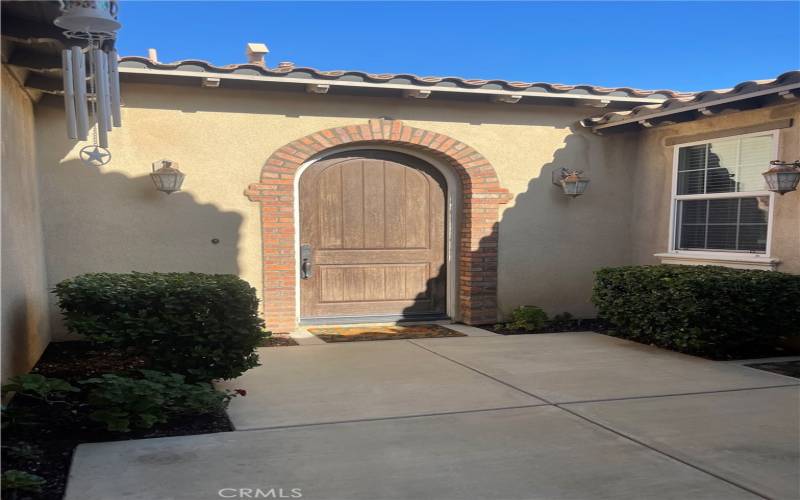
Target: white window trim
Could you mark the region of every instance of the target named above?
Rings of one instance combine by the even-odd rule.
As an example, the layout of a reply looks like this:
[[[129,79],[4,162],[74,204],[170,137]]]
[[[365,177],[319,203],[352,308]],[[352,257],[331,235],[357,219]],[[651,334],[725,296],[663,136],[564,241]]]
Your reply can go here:
[[[771,251],[774,220],[775,193],[766,190],[747,192],[716,193],[688,195],[677,195],[678,165],[680,148],[696,145],[706,144],[713,141],[739,139],[747,137],[760,136],[771,134],[773,138],[772,144],[773,148],[772,158],[778,158],[780,132],[775,130],[736,135],[673,145],[672,182],[670,196],[670,213],[668,243],[668,252],[654,255],[670,262],[684,260],[689,261],[702,260],[761,264],[772,268],[780,261],[772,257]],[[682,250],[676,249],[676,219],[677,205],[679,200],[734,198],[755,197],[758,196],[769,196],[769,206],[766,249],[764,253],[738,252],[706,250]],[[765,171],[769,165],[764,165]]]

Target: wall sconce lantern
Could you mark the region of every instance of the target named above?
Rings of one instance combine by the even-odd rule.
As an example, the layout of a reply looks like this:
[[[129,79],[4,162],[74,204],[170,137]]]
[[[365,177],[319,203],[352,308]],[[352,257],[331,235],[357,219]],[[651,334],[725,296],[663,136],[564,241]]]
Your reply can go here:
[[[177,168],[178,164],[173,161],[164,159],[154,162],[152,166],[153,171],[150,175],[155,185],[157,190],[170,194],[174,192],[179,191],[182,185],[185,175]]]
[[[559,171],[553,171],[552,178],[553,184],[561,187],[566,195],[574,198],[584,194],[589,184],[590,180],[582,176],[584,171],[563,168]]]
[[[771,166],[767,171],[763,173],[769,191],[776,192],[782,195],[788,192],[795,191],[800,183],[800,159],[793,162],[783,162],[779,160],[769,162]]]

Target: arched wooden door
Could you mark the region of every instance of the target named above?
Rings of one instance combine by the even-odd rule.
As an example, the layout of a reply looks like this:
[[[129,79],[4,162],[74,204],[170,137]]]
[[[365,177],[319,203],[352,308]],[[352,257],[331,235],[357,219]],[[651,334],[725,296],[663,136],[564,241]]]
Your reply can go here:
[[[300,316],[307,322],[342,320],[357,322],[384,319],[445,317],[446,308],[446,182],[435,168],[416,158],[395,152],[365,150],[342,153],[313,164],[302,175],[299,188],[300,204]]]

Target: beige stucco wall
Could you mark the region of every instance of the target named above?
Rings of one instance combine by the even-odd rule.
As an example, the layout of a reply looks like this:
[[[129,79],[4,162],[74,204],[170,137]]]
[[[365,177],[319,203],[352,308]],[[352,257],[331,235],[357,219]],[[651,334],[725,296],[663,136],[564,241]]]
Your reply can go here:
[[[2,89],[2,203],[2,378],[27,371],[38,358],[49,340],[49,317],[47,309],[48,298],[44,262],[44,253],[36,163],[33,103],[7,68],[3,64],[1,85]]]
[[[504,313],[521,304],[538,304],[553,313],[565,311],[584,316],[594,315],[589,301],[592,270],[602,266],[624,264],[630,260],[629,219],[608,214],[627,214],[629,209],[628,163],[619,146],[631,139],[601,138],[570,128],[594,108],[552,108],[488,103],[456,104],[405,99],[359,98],[131,84],[124,85],[123,127],[111,133],[112,163],[102,168],[85,167],[77,159],[78,145],[66,140],[60,101],[38,108],[41,172],[50,287],[68,276],[91,271],[192,271],[237,273],[259,289],[261,284],[259,207],[241,194],[249,183],[257,182],[262,164],[276,149],[293,140],[328,127],[364,123],[371,118],[386,116],[454,137],[479,150],[494,166],[502,183],[515,197],[501,215],[499,254],[499,304]],[[155,191],[148,176],[151,162],[162,158],[176,160],[187,175],[183,192],[167,196]],[[568,199],[551,183],[550,171],[563,167],[583,168],[593,179],[588,193],[579,199]]]
[[[689,136],[729,129],[741,129],[793,117],[793,127],[780,129],[779,136],[779,159],[792,162],[800,157],[800,104],[788,104],[763,109],[726,114],[686,123],[655,128],[640,133],[633,177],[633,209],[631,215],[632,256],[634,264],[651,264],[660,261],[654,254],[668,251],[670,204],[674,146],[665,146],[664,141],[671,137]],[[777,270],[792,273],[800,273],[800,193],[794,192],[783,196],[775,195],[774,215],[771,256],[781,260]]]

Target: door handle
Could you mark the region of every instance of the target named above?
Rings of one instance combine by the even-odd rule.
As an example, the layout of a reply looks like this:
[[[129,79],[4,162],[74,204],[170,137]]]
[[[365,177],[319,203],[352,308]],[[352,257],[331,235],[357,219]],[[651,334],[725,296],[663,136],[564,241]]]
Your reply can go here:
[[[307,279],[311,278],[312,274],[312,262],[311,262],[313,254],[311,245],[307,244],[303,244],[300,248],[300,257],[301,261],[300,270],[300,279]]]

